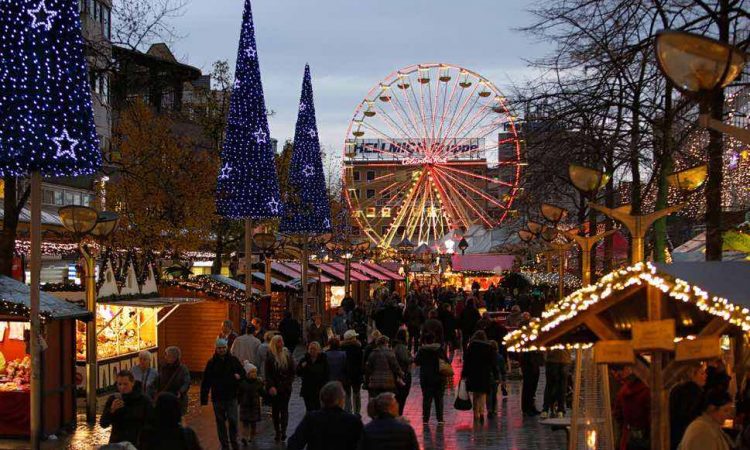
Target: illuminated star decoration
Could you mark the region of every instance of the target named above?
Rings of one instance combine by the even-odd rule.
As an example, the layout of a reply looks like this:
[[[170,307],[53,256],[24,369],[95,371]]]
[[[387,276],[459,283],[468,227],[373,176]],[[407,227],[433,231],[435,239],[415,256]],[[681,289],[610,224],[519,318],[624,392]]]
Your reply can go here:
[[[279,202],[275,199],[271,199],[267,204],[268,208],[269,206],[270,211],[277,214],[279,211],[279,206],[280,206]]]
[[[41,0],[39,4],[36,9],[28,9],[27,12],[32,18],[32,22],[31,27],[34,28],[44,27],[46,31],[50,31],[52,27],[52,20],[59,14],[55,11],[47,10],[47,8],[44,0]]]
[[[235,68],[235,83],[230,95],[230,102],[224,140],[221,151],[221,162],[218,167],[231,167],[231,170],[217,171],[216,200],[216,213],[222,217],[233,219],[267,219],[277,217],[283,208],[281,204],[278,179],[275,164],[275,155],[272,147],[259,64],[259,49],[256,42],[252,12],[252,0],[245,0]]]
[[[302,85],[302,90],[299,103],[300,107],[295,128],[293,151],[289,165],[289,192],[294,192],[293,196],[283,197],[282,215],[278,230],[283,233],[308,235],[312,235],[331,232],[331,214],[321,157],[320,143],[317,137],[317,131],[312,85],[309,67],[306,65]]]
[[[313,166],[311,165],[313,164],[306,164],[303,169],[302,171],[306,178],[314,175],[315,171]]]
[[[267,141],[267,136],[265,132],[261,129],[258,129],[257,131],[253,133],[254,137],[255,135],[256,143],[260,144],[268,142]]]
[[[221,169],[221,173],[219,176],[220,179],[225,179],[229,178],[229,175],[232,170],[232,168],[227,162]]]
[[[64,129],[61,135],[52,139],[55,144],[57,148],[55,156],[58,158],[65,156],[75,159],[75,147],[78,145],[79,141],[70,137],[67,129]]]

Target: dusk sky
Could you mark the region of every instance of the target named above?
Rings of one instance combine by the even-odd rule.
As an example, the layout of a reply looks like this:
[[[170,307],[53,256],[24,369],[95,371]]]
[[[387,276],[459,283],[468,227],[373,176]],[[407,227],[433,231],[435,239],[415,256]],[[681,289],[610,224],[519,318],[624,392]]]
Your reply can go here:
[[[252,3],[261,71],[267,107],[277,113],[270,121],[271,134],[281,142],[293,138],[302,78],[305,62],[311,65],[317,119],[323,148],[338,155],[342,152],[346,130],[355,108],[373,86],[392,72],[402,67],[423,62],[445,62],[462,66],[480,73],[502,89],[512,83],[521,83],[532,74],[524,61],[548,53],[550,45],[536,43],[528,36],[513,29],[531,23],[533,17],[526,10],[534,3],[524,0],[256,0]],[[234,71],[244,0],[191,0],[181,17],[171,20],[181,37],[172,46],[178,59],[210,73],[213,61],[227,59]]]

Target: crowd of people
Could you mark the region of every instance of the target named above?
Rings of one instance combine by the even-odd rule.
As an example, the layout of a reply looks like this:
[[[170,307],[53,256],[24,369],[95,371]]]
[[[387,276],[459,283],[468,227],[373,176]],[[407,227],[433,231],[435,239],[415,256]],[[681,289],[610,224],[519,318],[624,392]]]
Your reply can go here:
[[[203,370],[200,392],[200,405],[212,404],[221,450],[238,450],[257,438],[258,424],[270,415],[277,442],[287,442],[288,449],[368,449],[372,448],[417,449],[416,435],[410,424],[401,418],[412,387],[412,373],[418,373],[423,423],[428,426],[433,418],[439,428],[444,425],[445,393],[454,378],[452,361],[458,352],[462,358],[460,381],[470,396],[474,420],[479,424],[498,413],[498,399],[508,395],[506,380],[511,363],[502,341],[509,329],[524,325],[543,310],[546,296],[542,290],[515,292],[492,286],[482,294],[445,287],[431,289],[414,286],[404,300],[398,294],[380,291],[372,303],[345,298],[328,325],[317,313],[301,324],[287,311],[275,331],[266,330],[257,318],[244,325],[240,333],[234,332],[232,321],[224,321],[215,343],[215,352]],[[110,442],[137,442],[139,448],[201,449],[196,433],[180,424],[187,407],[190,372],[180,361],[180,350],[170,346],[160,369],[151,367],[150,354],[143,351],[136,366],[117,375],[117,393],[107,400],[100,425],[112,428]],[[717,362],[691,368],[689,380],[673,389],[670,398],[670,436],[673,449],[687,450],[713,448],[720,450],[736,448],[721,429],[734,406],[725,367]],[[525,416],[563,417],[571,401],[571,353],[563,348],[544,352],[526,352],[516,355],[512,364],[522,372],[521,409]],[[631,366],[613,367],[613,409],[619,450],[650,449],[650,391]],[[300,380],[300,392],[307,414],[288,438],[289,406],[296,378]],[[535,397],[542,367],[546,378],[541,411]],[[739,404],[744,415],[750,412],[750,388],[743,389]],[[367,414],[372,420],[364,426],[361,416],[364,390],[367,395]],[[504,321],[493,320],[490,313],[503,310]],[[750,431],[738,439],[750,442]]]

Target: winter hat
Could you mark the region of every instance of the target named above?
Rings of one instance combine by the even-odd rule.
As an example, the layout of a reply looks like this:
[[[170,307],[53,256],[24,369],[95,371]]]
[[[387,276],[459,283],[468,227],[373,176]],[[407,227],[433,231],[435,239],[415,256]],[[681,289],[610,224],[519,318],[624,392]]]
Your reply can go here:
[[[215,344],[216,347],[226,347],[228,346],[228,342],[226,339],[222,338],[217,338]]]
[[[246,373],[248,373],[252,371],[252,370],[256,370],[257,372],[257,367],[253,364],[251,363],[247,360],[246,359],[243,363],[243,367]]]
[[[344,339],[347,340],[355,338],[359,335],[358,334],[355,330],[347,330],[344,334]]]

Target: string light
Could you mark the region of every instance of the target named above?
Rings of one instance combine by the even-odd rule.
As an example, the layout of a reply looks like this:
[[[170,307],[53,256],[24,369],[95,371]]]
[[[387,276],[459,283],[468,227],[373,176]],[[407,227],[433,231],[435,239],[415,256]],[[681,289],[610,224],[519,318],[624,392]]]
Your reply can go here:
[[[217,182],[217,211],[222,216],[230,218],[247,218],[258,219],[279,217],[279,187],[274,160],[274,154],[270,142],[267,114],[261,80],[250,0],[246,0],[237,59],[235,87],[231,95],[225,142],[221,153],[222,167]]]
[[[164,285],[178,287],[191,292],[200,292],[212,297],[223,299],[234,303],[243,304],[248,302],[246,291],[237,287],[224,283],[205,275],[193,277],[187,280],[168,280],[163,282]],[[253,293],[251,302],[257,302],[260,298],[257,294]]]
[[[304,234],[321,234],[331,231],[330,208],[325,182],[321,157],[320,145],[317,136],[317,129],[310,71],[309,65],[305,65],[300,105],[305,105],[305,108],[300,107],[295,131],[294,148],[290,164],[289,175],[289,181],[291,193],[284,200],[283,213],[279,229],[281,233]]]
[[[33,171],[39,171],[45,176],[74,176],[94,173],[101,165],[101,156],[94,121],[87,65],[83,51],[83,44],[77,0],[14,0],[0,2],[0,119],[0,175],[24,176]]]
[[[657,272],[656,267],[650,263],[640,263],[632,266],[616,270],[602,277],[599,282],[583,288],[573,293],[556,303],[549,305],[543,313],[541,318],[534,319],[528,324],[508,334],[504,342],[509,351],[518,352],[558,348],[554,346],[550,347],[539,346],[534,343],[542,333],[547,333],[563,323],[571,320],[594,305],[632,286],[640,286],[649,285],[660,290],[663,294],[677,300],[695,305],[700,310],[711,315],[720,317],[746,332],[750,331],[750,309],[734,305],[724,298],[711,295],[696,285],[692,285],[681,279]],[[559,344],[560,348],[578,348],[582,345],[592,343],[578,343],[574,344]]]

